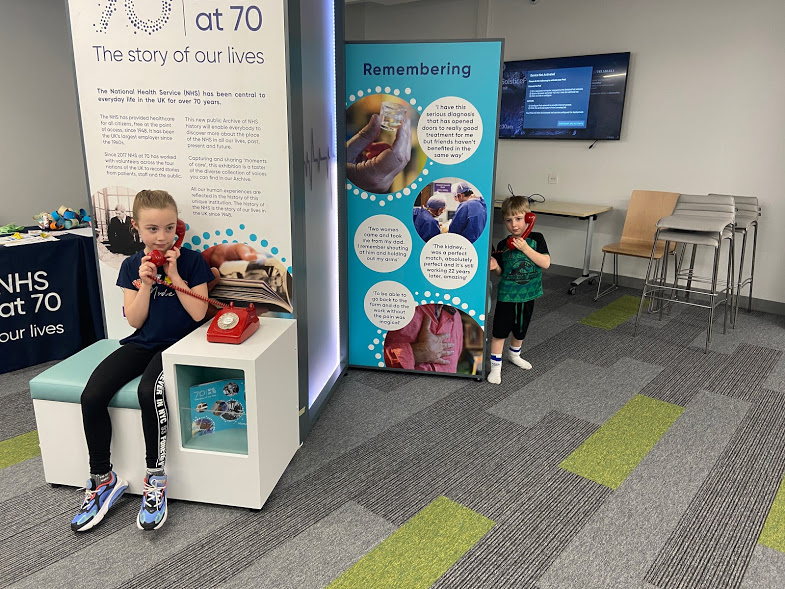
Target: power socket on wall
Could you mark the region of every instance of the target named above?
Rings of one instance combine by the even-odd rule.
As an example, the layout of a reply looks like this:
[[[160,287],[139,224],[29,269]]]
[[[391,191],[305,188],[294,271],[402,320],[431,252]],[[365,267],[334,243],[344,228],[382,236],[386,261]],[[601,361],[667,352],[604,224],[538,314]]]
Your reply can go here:
[[[558,182],[558,175],[555,173],[549,173],[547,179],[548,183],[551,184],[557,184]]]

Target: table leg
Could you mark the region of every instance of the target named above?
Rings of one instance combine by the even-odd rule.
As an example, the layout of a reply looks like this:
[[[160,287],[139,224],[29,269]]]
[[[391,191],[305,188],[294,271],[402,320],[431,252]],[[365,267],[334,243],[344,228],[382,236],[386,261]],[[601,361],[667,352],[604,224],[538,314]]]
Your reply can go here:
[[[594,215],[587,218],[588,222],[585,247],[584,260],[582,275],[571,282],[568,291],[569,294],[574,294],[578,285],[588,280],[591,285],[593,279],[598,278],[598,272],[590,272],[590,262],[593,234],[594,222],[598,216]]]

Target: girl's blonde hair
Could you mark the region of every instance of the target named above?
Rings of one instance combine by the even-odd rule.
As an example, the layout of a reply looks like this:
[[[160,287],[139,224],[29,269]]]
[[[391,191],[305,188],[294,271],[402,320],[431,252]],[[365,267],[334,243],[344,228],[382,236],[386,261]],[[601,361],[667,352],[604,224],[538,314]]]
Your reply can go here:
[[[504,200],[501,207],[501,211],[503,218],[516,216],[530,212],[531,210],[528,198],[521,196],[511,196]]]
[[[160,209],[172,208],[175,212],[179,212],[174,198],[166,191],[162,190],[142,190],[136,194],[133,205],[132,218],[138,222],[140,210],[149,208]]]

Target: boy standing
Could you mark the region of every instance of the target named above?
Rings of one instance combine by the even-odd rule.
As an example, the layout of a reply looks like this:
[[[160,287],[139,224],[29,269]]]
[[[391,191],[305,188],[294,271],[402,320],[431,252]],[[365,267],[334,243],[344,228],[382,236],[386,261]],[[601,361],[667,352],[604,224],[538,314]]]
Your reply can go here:
[[[505,225],[512,239],[512,248],[508,248],[506,238],[499,243],[490,261],[490,269],[502,276],[498,286],[497,301],[494,314],[491,349],[491,368],[487,380],[494,384],[501,384],[501,366],[505,340],[511,334],[510,343],[506,356],[509,361],[524,369],[531,369],[532,365],[520,356],[521,347],[530,323],[535,299],[542,296],[542,270],[550,267],[550,258],[545,240],[541,233],[532,232],[526,238],[522,237],[528,226],[525,220],[525,214],[530,212],[529,201],[523,196],[513,196],[504,200],[501,210]]]

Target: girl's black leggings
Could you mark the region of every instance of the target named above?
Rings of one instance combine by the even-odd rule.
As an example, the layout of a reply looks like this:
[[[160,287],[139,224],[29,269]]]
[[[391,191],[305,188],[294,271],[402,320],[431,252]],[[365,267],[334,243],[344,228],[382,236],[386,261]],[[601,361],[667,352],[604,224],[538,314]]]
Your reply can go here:
[[[111,471],[110,448],[112,429],[108,408],[112,398],[122,386],[141,374],[142,378],[138,388],[138,398],[141,409],[143,430],[146,449],[146,468],[163,468],[165,463],[168,420],[161,354],[165,346],[150,350],[130,342],[122,346],[104,359],[93,372],[81,396],[81,404],[84,428],[89,454],[90,474],[103,474]]]

